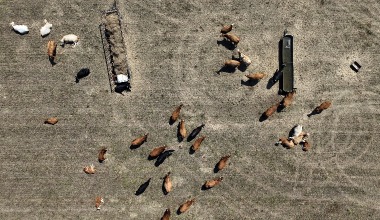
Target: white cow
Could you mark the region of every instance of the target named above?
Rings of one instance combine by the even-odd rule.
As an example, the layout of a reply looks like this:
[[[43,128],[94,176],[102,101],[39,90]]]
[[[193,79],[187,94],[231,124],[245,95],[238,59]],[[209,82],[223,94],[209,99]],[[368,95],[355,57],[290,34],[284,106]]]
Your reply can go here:
[[[15,25],[14,21],[13,23],[12,21],[10,24],[16,32],[22,35],[25,34],[27,34],[29,31],[28,27],[25,25]]]
[[[44,26],[40,28],[40,33],[42,37],[43,37],[47,36],[50,32],[52,27],[52,24],[50,23],[45,19],[44,20],[45,24]]]

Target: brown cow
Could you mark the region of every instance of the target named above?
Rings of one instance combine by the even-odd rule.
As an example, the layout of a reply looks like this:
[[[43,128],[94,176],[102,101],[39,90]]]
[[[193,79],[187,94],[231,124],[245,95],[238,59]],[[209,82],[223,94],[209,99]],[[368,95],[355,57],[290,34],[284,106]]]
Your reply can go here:
[[[262,73],[258,72],[259,73],[252,73],[245,75],[249,80],[254,80],[258,81],[266,77],[267,75],[266,73]]]
[[[218,177],[220,178],[215,178],[211,180],[205,182],[204,184],[204,188],[206,189],[210,189],[214,187],[220,183],[223,179],[223,177]]]
[[[170,192],[171,192],[172,188],[172,183],[170,179],[170,175],[171,173],[169,172],[165,175],[163,184],[165,191],[164,193],[167,194]]]
[[[230,33],[228,34],[221,34],[221,36],[227,39],[236,46],[238,46],[236,45],[240,42],[240,38],[234,34]]]
[[[240,62],[236,60],[227,60],[224,62],[224,66],[227,67],[232,68],[236,68],[240,66]]]
[[[97,210],[100,210],[100,207],[103,202],[104,204],[104,201],[102,197],[98,196],[95,198],[95,206]]]
[[[273,113],[275,113],[278,108],[280,104],[280,102],[277,103],[266,110],[263,114],[266,118],[267,118],[273,115]]]
[[[131,144],[132,147],[136,148],[140,146],[145,142],[147,141],[147,139],[148,133],[143,136],[137,138],[132,141]]]
[[[204,136],[201,137],[196,140],[195,141],[192,146],[191,149],[193,151],[197,151],[200,147],[201,144],[206,137]]]
[[[312,113],[308,114],[308,118],[309,117],[314,114],[319,114],[323,111],[331,106],[331,101],[326,101],[324,102],[314,109]]]
[[[311,145],[306,139],[302,144],[302,150],[305,151],[309,151],[311,149]]]
[[[92,163],[92,165],[84,167],[83,171],[87,174],[94,174],[96,170],[95,169],[94,165]]]
[[[107,151],[107,149],[106,148],[102,148],[99,152],[98,156],[98,160],[101,164],[106,158],[105,157],[105,155]]]
[[[295,89],[294,91],[287,93],[283,99],[281,103],[283,105],[281,106],[288,107],[292,104],[294,95],[296,93]]]
[[[223,34],[225,34],[231,31],[232,29],[234,24],[230,24],[232,25],[224,25],[221,30],[220,32]]]
[[[186,212],[195,201],[195,199],[190,199],[192,200],[187,200],[185,203],[181,204],[178,210],[179,215],[180,214]]]
[[[216,172],[217,172],[225,168],[227,164],[227,162],[230,157],[230,155],[229,155],[222,157],[218,163],[217,162],[216,168]]]
[[[151,159],[157,158],[167,147],[165,144],[164,146],[160,146],[155,148],[150,152],[149,157]]]
[[[171,213],[170,209],[166,209],[163,216],[162,216],[161,220],[170,220],[170,217]]]
[[[180,114],[181,109],[183,106],[183,104],[180,104],[172,113],[172,114],[170,118],[170,124],[172,124],[176,121],[177,121],[178,118]]]

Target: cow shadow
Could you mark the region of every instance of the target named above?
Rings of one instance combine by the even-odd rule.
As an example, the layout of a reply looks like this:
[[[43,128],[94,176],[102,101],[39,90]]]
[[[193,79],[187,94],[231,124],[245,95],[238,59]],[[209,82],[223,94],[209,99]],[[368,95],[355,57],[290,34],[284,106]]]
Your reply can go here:
[[[54,61],[55,60],[49,57],[49,61],[52,66],[56,65],[57,63]]]
[[[214,167],[213,171],[214,173],[218,173],[220,171],[218,167],[218,163],[219,164],[218,162]]]
[[[310,117],[314,115],[320,114],[321,113],[317,111],[317,108],[316,108],[310,113],[306,115],[309,117]]]
[[[174,121],[171,116],[170,116],[168,121],[169,125],[173,125],[175,123],[175,119]]]
[[[140,185],[138,189],[135,193],[136,196],[138,196],[145,192],[145,191],[149,185],[150,183],[151,178],[150,177],[147,181]]]
[[[262,114],[259,119],[259,122],[262,122],[268,119],[269,117],[266,116],[265,113],[262,113]]]
[[[229,66],[223,66],[217,71],[215,72],[218,74],[220,74],[222,72],[228,73],[232,73],[236,72],[236,68]]]
[[[217,40],[217,41],[218,46],[221,45],[225,47],[226,49],[230,50],[234,50],[236,47],[236,45],[232,43],[232,42],[225,39],[221,40]]]
[[[280,104],[277,109],[276,111],[279,113],[284,111],[286,107],[284,105]]]
[[[192,155],[195,153],[195,150],[193,150],[192,145],[189,149],[189,154]]]
[[[252,87],[258,84],[259,82],[259,80],[251,80],[249,79],[245,81],[243,80],[241,80],[241,85],[244,86],[242,85],[247,86],[248,86]]]
[[[246,64],[242,63],[241,63],[238,68],[240,70],[238,71],[245,72],[247,70],[248,66]]]
[[[203,191],[206,191],[212,188],[207,188],[205,184],[204,183],[201,187],[202,192]]]

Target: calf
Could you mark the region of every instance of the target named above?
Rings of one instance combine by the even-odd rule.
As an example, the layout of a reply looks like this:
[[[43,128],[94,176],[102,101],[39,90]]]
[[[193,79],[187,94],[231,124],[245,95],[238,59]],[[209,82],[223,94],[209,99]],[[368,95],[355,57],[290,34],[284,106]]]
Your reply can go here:
[[[302,144],[302,150],[305,151],[309,151],[311,149],[311,145],[306,139]]]
[[[105,155],[107,151],[107,149],[106,148],[102,148],[99,152],[98,156],[98,160],[101,164],[106,158],[105,157]]]
[[[87,174],[94,174],[96,170],[95,169],[94,165],[92,163],[92,165],[84,167],[83,171]]]
[[[98,196],[95,198],[95,206],[97,210],[100,210],[100,207],[103,202],[104,204],[104,201],[102,197]]]
[[[220,32],[223,34],[226,34],[232,30],[234,24],[230,24],[232,25],[226,25],[222,27]]]
[[[44,122],[44,124],[48,124],[55,125],[58,121],[59,120],[55,117],[53,117],[46,119]]]

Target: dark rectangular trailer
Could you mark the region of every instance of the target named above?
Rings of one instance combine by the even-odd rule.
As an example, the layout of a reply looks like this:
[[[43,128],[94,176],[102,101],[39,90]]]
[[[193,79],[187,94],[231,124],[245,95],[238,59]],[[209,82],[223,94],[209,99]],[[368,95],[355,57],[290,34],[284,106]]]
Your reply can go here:
[[[291,92],[295,89],[294,86],[294,77],[293,56],[293,36],[289,34],[285,31],[281,41],[280,42],[280,68],[282,72],[282,76],[280,79],[280,93],[285,94]]]

